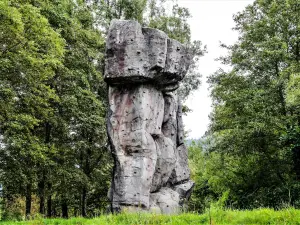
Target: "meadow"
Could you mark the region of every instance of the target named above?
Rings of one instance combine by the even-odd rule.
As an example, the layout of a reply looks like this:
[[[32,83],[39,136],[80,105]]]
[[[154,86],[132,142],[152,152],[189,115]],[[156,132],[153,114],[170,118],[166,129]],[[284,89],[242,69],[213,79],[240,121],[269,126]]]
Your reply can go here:
[[[103,215],[99,217],[88,219],[79,217],[67,219],[51,219],[35,218],[34,220],[26,221],[4,221],[0,222],[0,225],[54,225],[58,224],[67,225],[79,225],[83,224],[90,225],[94,225],[98,224],[105,225],[156,225],[162,224],[173,225],[185,225],[190,224],[197,225],[195,224],[206,225],[249,225],[266,225],[264,224],[273,225],[295,225],[300,224],[300,210],[289,208],[277,211],[276,210],[263,208],[265,209],[248,210],[242,211],[213,209],[203,214],[197,214],[189,213],[177,215],[161,215],[140,213],[134,214],[125,213],[116,215]]]

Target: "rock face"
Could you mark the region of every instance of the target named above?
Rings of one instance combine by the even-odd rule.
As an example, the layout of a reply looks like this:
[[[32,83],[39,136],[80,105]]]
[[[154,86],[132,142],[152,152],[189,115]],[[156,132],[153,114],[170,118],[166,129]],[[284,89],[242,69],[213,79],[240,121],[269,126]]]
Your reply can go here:
[[[175,91],[186,74],[191,60],[186,48],[178,42],[169,38],[165,33],[155,29],[143,28],[135,21],[113,20],[110,26],[106,46],[105,80],[109,86],[109,108],[107,124],[107,130],[114,161],[113,179],[109,193],[112,211],[119,211],[124,209],[136,211],[143,210],[164,213],[178,213],[183,204],[190,196],[194,183],[189,180],[190,174],[187,158],[187,150],[183,142],[182,107]]]

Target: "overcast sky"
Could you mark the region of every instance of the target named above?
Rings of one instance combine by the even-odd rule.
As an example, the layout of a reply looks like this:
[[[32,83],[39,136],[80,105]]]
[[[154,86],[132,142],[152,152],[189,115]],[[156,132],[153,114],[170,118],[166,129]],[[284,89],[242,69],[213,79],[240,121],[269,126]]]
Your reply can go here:
[[[208,117],[211,111],[211,100],[209,97],[208,85],[206,82],[209,75],[215,72],[218,68],[223,67],[219,62],[214,60],[221,55],[225,55],[226,51],[220,48],[220,42],[227,44],[233,44],[238,39],[238,33],[232,30],[234,26],[233,18],[233,14],[243,10],[248,5],[254,2],[254,0],[178,0],[179,6],[188,7],[193,17],[188,21],[191,27],[192,39],[195,40],[201,40],[203,44],[207,46],[208,53],[200,59],[199,68],[200,73],[203,75],[201,88],[191,96],[190,96],[186,103],[188,107],[194,111],[184,117],[184,122],[186,130],[189,131],[189,138],[199,138],[204,135],[209,123],[209,119]]]

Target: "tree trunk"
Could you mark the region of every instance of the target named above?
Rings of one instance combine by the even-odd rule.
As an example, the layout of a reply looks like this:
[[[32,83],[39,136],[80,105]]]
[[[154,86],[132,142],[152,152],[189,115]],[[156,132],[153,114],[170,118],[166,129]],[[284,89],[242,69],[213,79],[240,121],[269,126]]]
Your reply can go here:
[[[47,217],[50,218],[53,216],[52,207],[52,196],[51,192],[52,186],[51,182],[48,181],[47,184]]]
[[[63,198],[63,201],[61,205],[62,209],[62,217],[64,218],[68,218],[68,207],[67,202],[65,198]]]
[[[296,178],[299,182],[300,178],[300,147],[297,146],[293,148],[292,151],[292,157],[294,165],[294,171],[296,175]]]
[[[50,194],[47,199],[47,217],[50,218],[52,217],[52,198],[51,194]]]
[[[32,185],[30,182],[28,185],[27,183],[26,190],[26,211],[25,209],[26,218],[29,219],[31,212],[31,204],[32,198],[31,194],[32,190],[31,191],[32,187]]]
[[[40,209],[39,207],[39,213],[43,215],[45,214],[45,199],[43,194],[41,197],[40,195],[40,207],[39,205]]]
[[[51,215],[54,217],[56,217],[60,216],[58,213],[56,208],[54,204],[54,207],[52,207],[52,211]]]
[[[45,173],[43,170],[43,174],[41,180],[40,180],[38,185],[39,191],[40,202],[39,211],[40,214],[44,214],[45,212]]]
[[[82,191],[82,198],[81,211],[82,217],[86,217],[87,216],[86,211],[86,202],[87,190],[85,186]]]

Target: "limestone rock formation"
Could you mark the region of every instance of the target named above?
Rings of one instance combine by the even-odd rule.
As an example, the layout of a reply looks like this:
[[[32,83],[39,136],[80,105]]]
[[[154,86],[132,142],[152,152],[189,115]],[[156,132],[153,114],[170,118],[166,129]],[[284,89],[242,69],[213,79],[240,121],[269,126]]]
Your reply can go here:
[[[186,48],[178,42],[169,38],[164,32],[149,28],[142,28],[136,21],[113,20],[110,26],[106,46],[105,80],[109,86],[109,108],[107,124],[107,130],[114,160],[113,178],[109,194],[113,211],[119,211],[125,208],[129,210],[139,210],[154,211],[162,213],[178,213],[185,200],[189,198],[194,184],[190,179],[190,172],[187,159],[187,149],[183,142],[182,107],[175,90],[187,72],[191,59]]]

